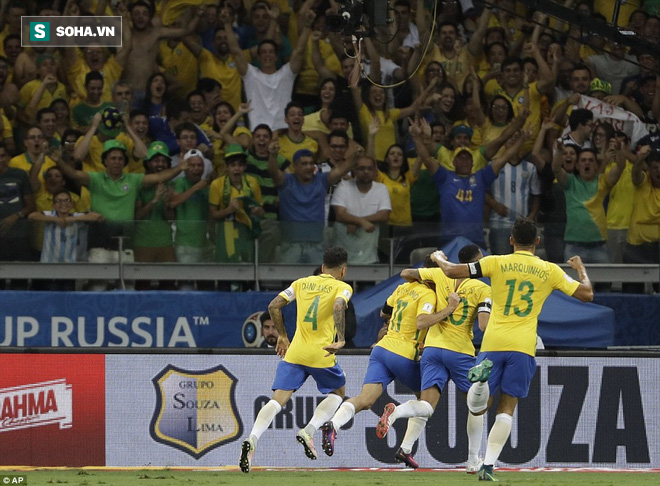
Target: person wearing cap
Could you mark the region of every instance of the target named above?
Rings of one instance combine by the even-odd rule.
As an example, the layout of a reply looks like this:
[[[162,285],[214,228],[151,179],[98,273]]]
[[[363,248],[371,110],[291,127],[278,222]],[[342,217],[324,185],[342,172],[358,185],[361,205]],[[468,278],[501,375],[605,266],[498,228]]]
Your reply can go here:
[[[204,167],[203,179],[211,177],[214,172],[213,163],[208,159],[203,151],[198,148],[198,140],[197,131],[198,127],[193,122],[185,122],[178,125],[175,130],[176,140],[176,144],[178,148],[178,152],[172,158],[172,166],[176,167],[185,154],[194,149],[203,159]],[[183,177],[182,173],[179,177]]]
[[[37,78],[30,81],[21,87],[19,94],[18,106],[20,119],[26,123],[33,123],[35,119],[37,111],[42,108],[49,107],[53,100],[60,98],[68,101],[69,98],[64,84],[59,81],[57,77],[57,65],[54,56],[49,53],[45,53],[38,56],[36,61],[37,69]]]
[[[171,181],[167,182],[161,182],[154,186],[141,188],[137,196],[135,207],[135,217],[134,256],[136,262],[172,262],[176,261],[172,237],[172,227],[171,222],[175,216],[174,212],[168,204],[173,190]],[[144,162],[147,174],[157,174],[170,167],[171,158],[165,144],[159,141],[155,141],[150,144],[147,157]],[[161,280],[158,286],[158,290],[175,290],[174,282]],[[136,290],[150,290],[150,281],[136,281],[135,286]]]
[[[273,141],[269,146],[268,171],[278,190],[279,198],[280,229],[282,234],[281,253],[282,261],[286,263],[315,263],[322,259],[323,251],[323,237],[325,222],[325,199],[329,188],[338,182],[352,168],[362,151],[357,151],[354,158],[345,159],[328,172],[317,171],[314,156],[309,150],[303,149],[293,155],[293,173],[288,173],[278,166],[276,157],[279,152],[279,142]]]
[[[92,172],[105,172],[105,167],[102,160],[104,143],[110,140],[119,141],[125,147],[131,159],[141,159],[147,156],[147,147],[140,137],[134,132],[130,124],[125,124],[122,116],[117,109],[111,106],[95,114],[87,131],[76,143],[74,150],[74,159],[83,161],[83,171]]]
[[[260,219],[264,213],[261,197],[261,190],[258,182],[253,176],[244,174],[247,164],[247,155],[239,144],[229,144],[225,151],[225,159],[227,170],[227,174],[218,178],[211,183],[209,194],[209,220],[214,223],[215,235],[215,261],[220,262],[254,262],[254,240],[259,236],[260,228]]]
[[[115,249],[116,242],[111,239],[112,235],[124,234],[127,229],[124,225],[133,221],[135,217],[135,207],[139,191],[143,188],[152,187],[173,178],[188,166],[185,161],[177,167],[168,168],[156,173],[148,174],[136,174],[123,172],[128,163],[127,148],[120,140],[106,140],[103,145],[101,159],[105,168],[105,172],[89,172],[75,169],[66,163],[58,161],[58,166],[64,175],[80,185],[88,188],[91,196],[91,210],[102,214],[108,224],[106,227],[90,231],[90,248]],[[90,249],[90,262],[93,254]]]
[[[184,172],[185,176],[174,179],[174,191],[168,203],[169,207],[176,210],[176,221],[175,248],[177,261],[181,263],[197,263],[209,261],[207,251],[210,246],[207,236],[207,229],[209,202],[209,187],[211,180],[207,178],[203,178],[204,166],[203,158],[197,149],[191,149],[184,156],[187,166]]]
[[[509,147],[502,153],[494,157],[489,165],[473,174],[472,169],[474,163],[472,153],[466,147],[459,147],[454,150],[454,172],[448,170],[438,164],[436,160],[432,158],[423,142],[424,125],[420,119],[411,126],[411,134],[415,142],[419,156],[422,160],[436,184],[440,195],[441,215],[441,232],[439,246],[446,244],[459,235],[464,237],[485,249],[485,241],[483,231],[483,215],[486,193],[511,155],[520,149],[520,145],[527,138],[521,135],[519,142]]]
[[[589,97],[590,96],[599,100],[603,100],[603,99],[611,94],[611,83],[605,81],[598,78],[593,78],[590,83]]]
[[[436,158],[441,166],[448,170],[454,170],[454,153],[457,148],[463,148],[467,150],[472,154],[473,160],[473,173],[479,170],[487,165],[488,161],[492,159],[504,145],[506,141],[526,124],[530,115],[530,111],[522,107],[517,114],[510,122],[506,124],[496,136],[476,148],[472,143],[473,129],[465,124],[458,124],[452,127],[449,137],[449,143],[447,147],[441,145],[437,147]],[[501,95],[497,95],[496,98],[499,98],[508,99]]]
[[[617,95],[611,94],[612,90],[611,84],[598,78],[593,78],[590,84],[590,96],[609,104],[620,107],[632,113],[641,119],[644,117],[644,111],[636,101],[632,97],[621,94]],[[655,75],[652,76],[653,86],[655,88]]]

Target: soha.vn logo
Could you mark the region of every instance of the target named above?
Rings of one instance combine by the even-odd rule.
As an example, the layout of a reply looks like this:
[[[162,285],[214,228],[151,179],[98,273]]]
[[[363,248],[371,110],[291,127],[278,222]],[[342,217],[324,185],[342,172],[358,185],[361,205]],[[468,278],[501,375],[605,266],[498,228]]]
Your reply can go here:
[[[242,425],[235,399],[235,388],[238,380],[221,365],[207,370],[198,371],[184,370],[169,364],[152,381],[156,389],[157,401],[150,427],[151,437],[156,441],[178,449],[198,459],[214,448],[237,439],[242,435]]]

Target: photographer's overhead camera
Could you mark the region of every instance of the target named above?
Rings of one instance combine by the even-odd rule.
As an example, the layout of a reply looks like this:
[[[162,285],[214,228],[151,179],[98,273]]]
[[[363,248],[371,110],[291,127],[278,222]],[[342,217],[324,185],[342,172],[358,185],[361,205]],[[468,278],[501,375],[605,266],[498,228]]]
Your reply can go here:
[[[344,35],[354,35],[357,37],[368,37],[373,35],[373,28],[388,25],[388,0],[338,0],[340,7],[339,12],[334,15],[328,15],[326,18],[326,24],[329,30],[335,32],[339,32]]]

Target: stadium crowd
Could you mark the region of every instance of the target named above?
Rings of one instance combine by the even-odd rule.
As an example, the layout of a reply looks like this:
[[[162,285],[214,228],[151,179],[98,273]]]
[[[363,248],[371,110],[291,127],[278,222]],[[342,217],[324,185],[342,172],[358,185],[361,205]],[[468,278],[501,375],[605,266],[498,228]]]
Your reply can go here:
[[[440,246],[461,235],[495,254],[510,253],[509,230],[518,216],[533,218],[543,227],[543,247],[548,261],[561,262],[578,253],[586,263],[658,262],[660,233],[660,83],[658,51],[632,50],[540,12],[527,12],[521,1],[501,0],[484,3],[470,0],[389,0],[391,24],[358,41],[335,31],[340,5],[333,0],[138,0],[134,2],[98,0],[0,1],[0,261],[110,262],[117,258],[117,236],[127,236],[136,262],[252,262],[257,238],[260,262],[319,263],[325,248],[336,244],[346,248],[351,265],[383,261],[383,238],[394,237],[413,246]],[[120,15],[123,23],[121,47],[21,47],[21,15]],[[631,0],[620,4],[619,25],[653,44],[660,41],[659,1]],[[614,2],[568,0],[557,2],[587,18],[611,21]]]

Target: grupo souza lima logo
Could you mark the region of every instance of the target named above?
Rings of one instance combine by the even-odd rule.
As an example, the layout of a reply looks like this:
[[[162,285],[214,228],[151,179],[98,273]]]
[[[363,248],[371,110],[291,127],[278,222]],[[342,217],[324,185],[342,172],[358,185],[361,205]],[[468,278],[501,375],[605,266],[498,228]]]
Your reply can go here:
[[[121,47],[122,35],[122,18],[118,16],[22,16],[21,20],[22,29],[21,46],[63,47],[76,47],[94,46]]]
[[[157,403],[150,427],[151,437],[156,441],[178,449],[198,459],[214,448],[237,439],[242,435],[242,423],[239,415],[235,397],[236,384],[238,380],[221,365],[210,369],[199,371],[184,370],[168,364],[152,381],[156,389]]]
[[[72,428],[73,416],[72,409],[72,385],[68,385],[64,378],[55,380],[0,389],[0,432],[4,432],[40,426],[58,424],[60,429]]]

